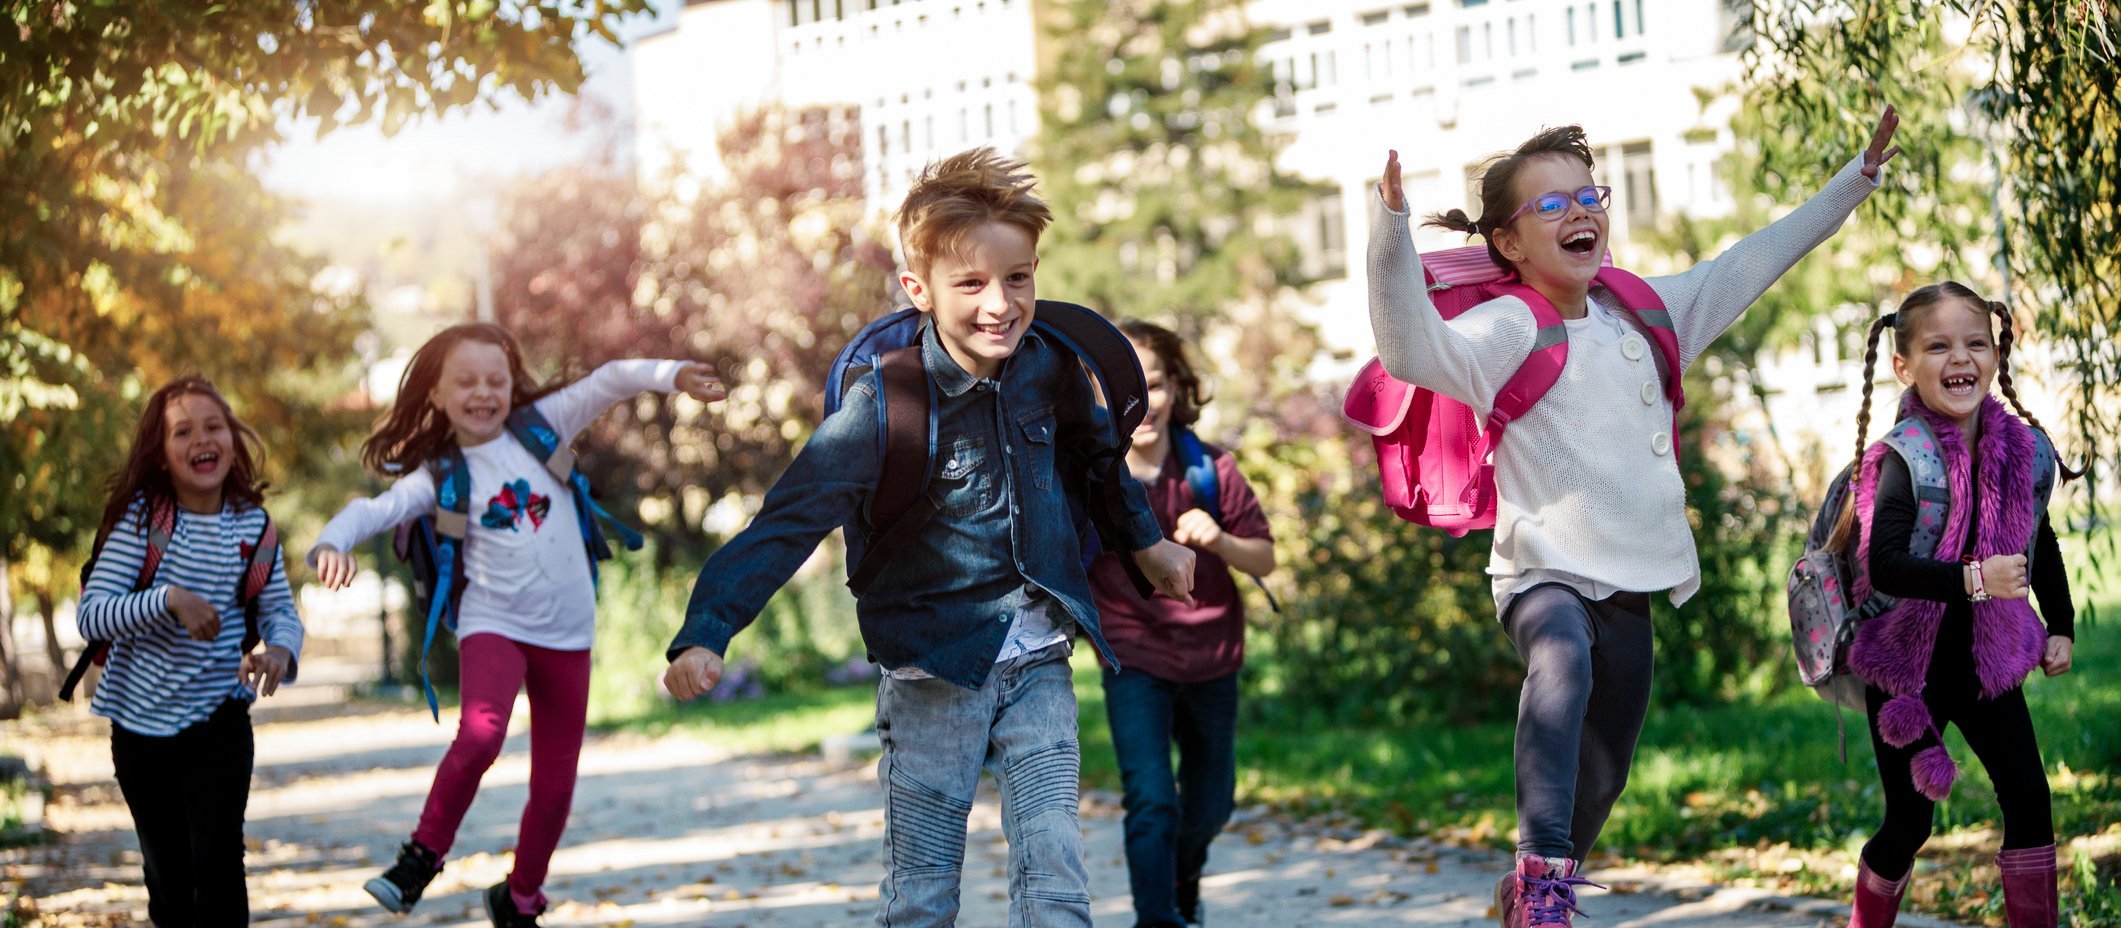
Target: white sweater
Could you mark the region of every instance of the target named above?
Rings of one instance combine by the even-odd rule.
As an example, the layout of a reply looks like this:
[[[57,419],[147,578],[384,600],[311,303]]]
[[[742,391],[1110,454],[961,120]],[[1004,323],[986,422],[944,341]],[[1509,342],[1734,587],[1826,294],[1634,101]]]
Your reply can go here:
[[[520,643],[556,650],[587,650],[594,642],[595,595],[573,495],[516,439],[506,434],[463,450],[469,474],[469,522],[464,552],[467,585],[459,604],[457,637],[490,632]],[[606,363],[587,377],[535,402],[557,432],[562,447],[614,404],[648,390],[672,392],[683,361],[628,360]],[[379,497],[353,500],[325,525],[317,544],[350,552],[372,535],[434,510],[438,502],[431,472],[423,466],[404,475]],[[314,566],[317,552],[313,547],[308,562]]]
[[[1673,604],[1683,604],[1699,586],[1699,563],[1685,509],[1684,488],[1670,442],[1673,409],[1662,393],[1653,347],[1603,305],[1612,295],[1594,287],[1587,317],[1567,321],[1570,344],[1567,362],[1552,390],[1511,425],[1493,456],[1499,505],[1489,572],[1500,613],[1514,595],[1540,582],[1561,582],[1594,600],[1622,591],[1670,590]],[[1445,322],[1428,296],[1405,213],[1380,206],[1373,221],[1368,258],[1370,312],[1380,358],[1391,376],[1467,403],[1484,419],[1496,395],[1531,352],[1536,330],[1529,308],[1517,297],[1498,297]],[[1822,191],[1793,212],[1681,274],[1647,279],[1669,310],[1686,366],[1790,267],[1834,233],[1877,184],[1860,174],[1861,157],[1847,164]]]

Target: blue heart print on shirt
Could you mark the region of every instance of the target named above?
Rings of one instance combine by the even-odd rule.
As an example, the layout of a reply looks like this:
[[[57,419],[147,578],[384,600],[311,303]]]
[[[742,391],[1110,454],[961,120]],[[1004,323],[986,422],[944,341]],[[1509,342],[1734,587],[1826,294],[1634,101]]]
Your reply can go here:
[[[517,530],[522,518],[527,514],[531,520],[534,532],[541,527],[550,507],[549,497],[533,494],[526,479],[519,478],[503,486],[499,493],[489,500],[488,507],[481,517],[481,524],[486,528]]]

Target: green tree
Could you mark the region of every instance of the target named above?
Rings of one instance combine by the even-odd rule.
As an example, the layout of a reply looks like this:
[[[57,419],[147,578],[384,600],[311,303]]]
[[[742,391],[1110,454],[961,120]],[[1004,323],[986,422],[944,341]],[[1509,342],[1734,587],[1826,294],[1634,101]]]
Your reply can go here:
[[[324,130],[373,119],[392,132],[414,118],[500,98],[572,91],[582,77],[573,42],[591,33],[611,38],[622,16],[645,8],[645,0],[594,3],[372,0],[335,4],[235,0],[210,5],[139,0],[31,0],[12,4],[0,34],[0,421],[0,522],[11,526],[0,556],[17,564],[32,549],[50,554],[40,570],[10,570],[11,586],[46,604],[71,587],[64,564],[78,563],[103,502],[97,476],[112,470],[125,450],[141,398],[169,376],[195,369],[220,381],[240,414],[263,432],[275,484],[300,486],[334,467],[330,450],[359,429],[337,401],[352,381],[350,340],[362,317],[358,298],[313,287],[319,263],[272,240],[285,212],[244,167],[279,136],[279,126],[310,116]]]
[[[1293,286],[1306,282],[1292,238],[1276,231],[1324,189],[1281,171],[1275,159],[1282,141],[1257,118],[1274,97],[1274,78],[1257,54],[1266,32],[1244,20],[1241,0],[1180,0],[1176,2],[1059,0],[1046,11],[1052,65],[1040,75],[1041,129],[1031,157],[1058,220],[1041,245],[1041,291],[1117,314],[1172,320],[1196,336],[1207,320],[1270,307]],[[1258,335],[1271,343],[1280,332],[1262,331]]]
[[[2000,265],[2010,276],[1999,288],[2024,316],[2028,309],[2039,334],[2058,340],[2077,389],[2071,411],[2076,429],[2061,429],[2066,454],[2107,447],[2121,434],[2121,410],[2110,399],[2121,378],[2121,346],[2110,335],[2121,323],[2121,171],[2121,100],[2117,93],[2113,5],[2066,0],[1990,3],[1979,0],[1830,0],[1824,3],[1786,4],[1761,1],[1752,11],[1750,27],[1758,38],[1746,57],[1759,98],[1773,107],[1781,131],[1800,144],[1768,151],[1764,171],[1785,173],[1833,158],[1835,140],[1851,137],[1881,102],[1901,103],[1907,116],[1902,137],[1912,143],[1956,125],[1993,148],[1988,156],[1965,145],[1896,162],[1902,187],[1976,173],[1986,161],[1999,179],[1998,208],[1986,218],[2001,225]],[[1931,219],[1918,202],[1890,196],[1881,208],[1907,243],[1932,243]]]
[[[632,174],[612,159],[598,158],[525,180],[506,198],[503,245],[496,257],[496,311],[533,356],[553,368],[631,357],[680,357],[712,362],[730,387],[729,399],[710,408],[679,401],[632,403],[599,421],[582,443],[582,465],[604,491],[638,501],[665,560],[691,560],[703,539],[699,528],[705,507],[732,494],[756,498],[778,477],[824,412],[824,380],[832,359],[854,333],[886,310],[893,266],[889,250],[869,227],[862,193],[859,127],[850,109],[765,109],[741,114],[719,136],[717,149],[730,177],[688,201],[635,190]]]

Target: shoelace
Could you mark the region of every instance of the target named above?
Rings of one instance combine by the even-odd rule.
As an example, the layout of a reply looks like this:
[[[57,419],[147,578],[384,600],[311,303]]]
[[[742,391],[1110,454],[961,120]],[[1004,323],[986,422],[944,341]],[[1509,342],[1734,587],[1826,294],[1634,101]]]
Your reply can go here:
[[[1607,888],[1580,876],[1550,878],[1521,876],[1523,892],[1521,906],[1527,915],[1526,928],[1537,928],[1541,926],[1570,926],[1569,913],[1588,916],[1576,904],[1575,886],[1588,886],[1601,889]]]

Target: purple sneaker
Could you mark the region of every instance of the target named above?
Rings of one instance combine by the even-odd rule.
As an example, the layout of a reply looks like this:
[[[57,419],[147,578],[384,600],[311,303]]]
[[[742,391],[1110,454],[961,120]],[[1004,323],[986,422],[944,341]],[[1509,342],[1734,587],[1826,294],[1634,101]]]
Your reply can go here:
[[[1576,906],[1575,886],[1605,887],[1578,876],[1580,862],[1572,860],[1553,860],[1529,856],[1520,859],[1516,870],[1504,876],[1497,884],[1495,909],[1503,928],[1570,928],[1572,916],[1585,914]]]

